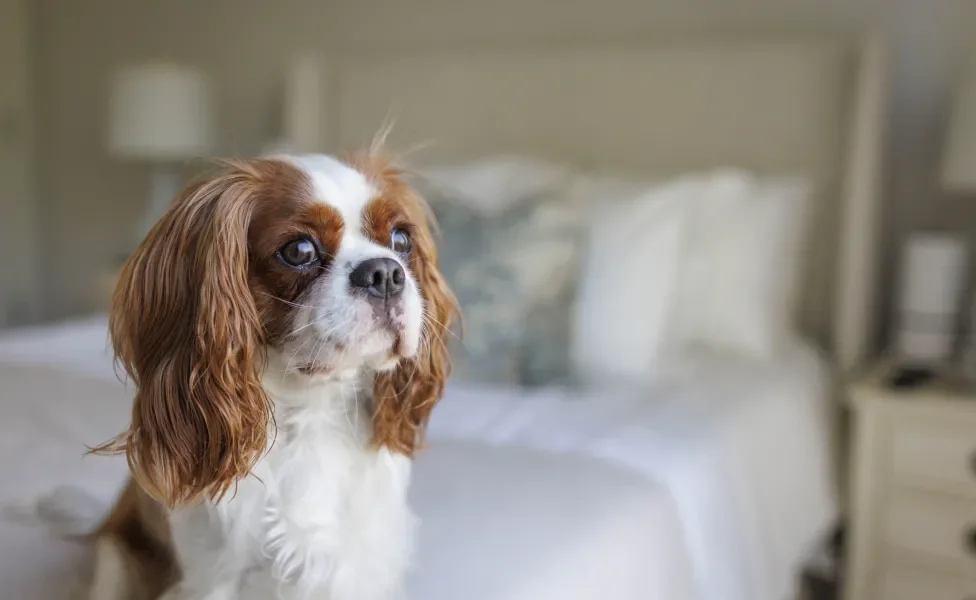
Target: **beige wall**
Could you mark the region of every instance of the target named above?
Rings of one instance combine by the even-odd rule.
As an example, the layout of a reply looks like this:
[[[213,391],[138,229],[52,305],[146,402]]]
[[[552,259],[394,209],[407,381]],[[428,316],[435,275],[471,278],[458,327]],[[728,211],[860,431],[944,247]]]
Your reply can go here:
[[[91,273],[126,248],[128,228],[143,204],[145,176],[143,169],[114,162],[105,155],[102,138],[107,77],[115,63],[159,57],[200,64],[210,72],[217,86],[222,153],[251,153],[274,132],[280,82],[279,69],[295,52],[406,48],[510,42],[652,36],[656,31],[698,29],[803,29],[876,27],[889,33],[895,45],[891,147],[891,176],[886,225],[889,234],[887,264],[892,264],[894,241],[913,226],[976,224],[976,203],[940,195],[933,174],[940,147],[948,88],[969,48],[967,38],[976,32],[976,6],[969,0],[331,0],[155,0],[147,3],[128,0],[39,0],[35,2],[42,213],[48,216],[50,314],[59,315],[80,310]]]
[[[3,261],[0,271],[0,327],[32,320],[34,313],[31,303],[37,294],[38,268],[41,263],[35,261],[36,253],[32,251],[36,226],[35,206],[30,201],[34,182],[31,166],[34,149],[34,142],[31,129],[26,125],[33,121],[33,108],[31,84],[32,64],[29,22],[26,0],[0,0],[0,183],[0,256],[17,258]]]

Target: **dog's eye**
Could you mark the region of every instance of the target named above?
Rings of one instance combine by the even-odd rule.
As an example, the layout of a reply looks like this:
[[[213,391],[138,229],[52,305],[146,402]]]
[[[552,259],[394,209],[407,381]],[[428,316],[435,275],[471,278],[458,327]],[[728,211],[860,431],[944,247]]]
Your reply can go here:
[[[402,255],[408,254],[412,248],[412,241],[408,232],[402,228],[394,228],[390,234],[390,244],[392,249],[396,252]]]
[[[318,261],[319,257],[317,249],[314,243],[309,238],[297,238],[284,245],[278,252],[279,258],[288,265],[294,267],[301,267],[308,266]]]

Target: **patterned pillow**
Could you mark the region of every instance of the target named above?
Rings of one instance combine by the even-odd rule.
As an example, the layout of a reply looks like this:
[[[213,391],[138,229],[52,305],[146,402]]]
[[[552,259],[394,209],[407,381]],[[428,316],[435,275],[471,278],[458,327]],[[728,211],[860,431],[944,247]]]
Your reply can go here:
[[[572,340],[572,326],[577,294],[577,285],[566,283],[558,297],[548,303],[539,303],[530,307],[525,319],[525,327],[522,341],[519,379],[521,384],[528,386],[557,385],[575,385],[577,381],[572,368],[571,344]],[[575,274],[571,279],[576,281]]]
[[[464,319],[464,339],[460,343],[454,340],[455,376],[469,380],[515,384],[540,384],[569,381],[568,337],[581,247],[583,206],[566,187],[542,191],[513,205],[500,213],[486,214],[434,190],[424,189],[438,219],[442,238],[439,244],[440,268],[457,295]]]

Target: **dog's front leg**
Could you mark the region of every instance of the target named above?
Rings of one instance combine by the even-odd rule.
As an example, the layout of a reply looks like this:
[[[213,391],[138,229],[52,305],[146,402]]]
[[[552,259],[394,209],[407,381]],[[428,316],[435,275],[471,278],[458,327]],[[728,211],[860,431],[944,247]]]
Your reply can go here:
[[[246,558],[235,545],[228,542],[227,535],[219,518],[205,504],[178,510],[170,514],[170,520],[173,545],[181,571],[180,581],[164,594],[160,600],[238,600],[247,564]]]

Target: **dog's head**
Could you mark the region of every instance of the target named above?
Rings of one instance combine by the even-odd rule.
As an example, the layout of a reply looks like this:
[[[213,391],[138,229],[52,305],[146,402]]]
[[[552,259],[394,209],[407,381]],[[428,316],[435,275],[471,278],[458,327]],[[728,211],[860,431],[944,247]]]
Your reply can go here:
[[[218,497],[248,472],[266,446],[272,407],[261,380],[269,367],[310,382],[372,375],[372,442],[408,455],[414,451],[432,407],[441,394],[450,367],[444,339],[456,313],[456,302],[439,272],[429,209],[419,195],[404,182],[401,171],[383,157],[365,154],[344,160],[322,155],[235,161],[185,189],[125,264],[113,301],[110,325],[115,354],[137,387],[130,430],[100,450],[125,450],[135,477],[155,496],[170,505],[203,496]]]

